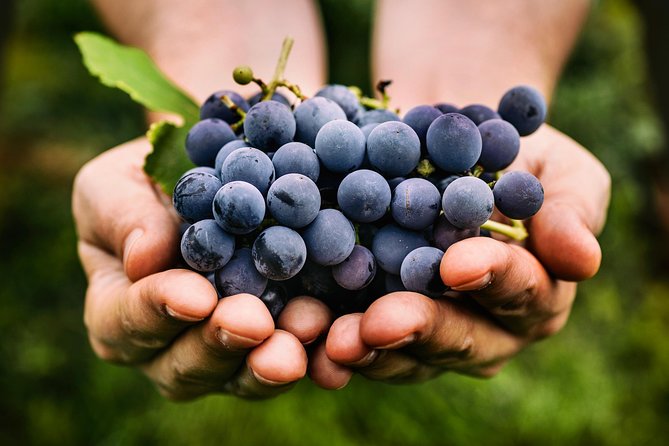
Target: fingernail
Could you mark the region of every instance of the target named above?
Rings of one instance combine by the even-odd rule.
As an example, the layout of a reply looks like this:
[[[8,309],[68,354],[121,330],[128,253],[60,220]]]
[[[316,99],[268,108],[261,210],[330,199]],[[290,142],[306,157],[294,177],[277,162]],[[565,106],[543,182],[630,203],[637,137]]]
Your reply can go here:
[[[259,383],[267,386],[271,386],[276,387],[288,384],[287,382],[281,382],[269,380],[263,377],[257,373],[252,369],[250,369],[254,377]]]
[[[130,256],[130,254],[134,245],[137,241],[143,235],[144,231],[140,228],[137,228],[130,232],[130,234],[126,238],[124,242],[123,251],[123,262],[125,266]]]
[[[382,346],[376,348],[383,349],[396,349],[404,346],[415,341],[416,337],[416,335],[415,334],[411,334],[398,341]]]
[[[167,305],[164,306],[165,312],[171,317],[178,320],[186,322],[198,322],[203,320],[204,318],[189,316],[180,313],[176,311]]]
[[[451,287],[452,290],[459,291],[471,291],[480,290],[486,287],[491,283],[492,279],[492,273],[489,272],[480,278],[467,283],[456,286]]]
[[[226,349],[233,350],[242,350],[253,347],[261,343],[263,340],[257,340],[237,335],[228,331],[224,329],[220,328],[217,334],[218,338],[221,343]]]
[[[378,350],[372,350],[361,359],[352,363],[350,363],[351,366],[358,367],[365,367],[369,365],[377,358],[379,353]]]

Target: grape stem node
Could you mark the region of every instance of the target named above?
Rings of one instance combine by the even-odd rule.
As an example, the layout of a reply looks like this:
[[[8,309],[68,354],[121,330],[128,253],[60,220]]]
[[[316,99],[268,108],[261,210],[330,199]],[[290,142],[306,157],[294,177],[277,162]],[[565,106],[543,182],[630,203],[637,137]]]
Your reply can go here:
[[[517,241],[522,241],[528,237],[528,233],[523,222],[520,220],[511,220],[511,225],[505,224],[491,220],[487,220],[481,227],[481,229],[485,229],[492,232],[496,232],[511,238]]]

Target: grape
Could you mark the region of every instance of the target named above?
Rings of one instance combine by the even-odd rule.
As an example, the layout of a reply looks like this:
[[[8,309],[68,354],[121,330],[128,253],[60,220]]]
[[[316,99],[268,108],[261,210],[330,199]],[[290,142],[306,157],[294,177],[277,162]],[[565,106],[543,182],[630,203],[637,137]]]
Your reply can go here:
[[[254,148],[240,148],[228,155],[222,165],[221,170],[221,180],[223,184],[233,181],[244,181],[253,185],[264,195],[266,195],[270,185],[274,180],[274,168],[272,162],[266,154]]]
[[[209,219],[213,219],[212,204],[215,194],[222,185],[221,181],[216,176],[206,173],[196,172],[184,176],[176,183],[173,194],[173,205],[177,213],[186,221],[192,223],[200,220]]]
[[[200,119],[202,120],[210,118],[218,118],[230,124],[236,123],[240,120],[240,116],[235,112],[231,110],[221,101],[221,97],[225,95],[242,110],[245,112],[249,110],[250,107],[247,101],[241,96],[234,91],[226,90],[221,90],[210,95],[200,108]]]
[[[206,173],[211,175],[218,176],[215,168],[210,167],[206,166],[199,166],[192,168],[183,173],[180,178],[182,178],[189,174],[198,172],[201,173]]]
[[[315,144],[315,151],[318,157],[325,167],[332,172],[337,173],[349,173],[359,168],[363,161],[365,153],[365,137],[361,130],[354,124],[348,121],[336,120],[327,123],[321,128],[316,137]]]
[[[459,113],[459,110],[460,111],[458,107],[452,104],[448,103],[438,103],[433,106],[444,114],[451,113]]]
[[[421,143],[421,146],[424,150],[426,142],[425,140],[428,128],[435,119],[443,114],[441,111],[434,107],[427,105],[422,105],[413,108],[408,111],[403,118],[403,122],[411,127],[416,133]]]
[[[437,188],[439,192],[442,197],[446,188],[455,180],[462,177],[462,175],[452,174],[454,175],[449,175],[444,177],[428,178]]]
[[[319,212],[315,220],[304,229],[302,235],[307,248],[308,254],[311,260],[321,265],[326,266],[335,265],[344,261],[351,253],[355,244],[355,232],[351,223],[342,213],[334,209],[324,209]]]
[[[379,123],[370,123],[372,124],[367,124],[361,127],[361,131],[362,131],[366,139],[368,138],[371,131],[379,125]]]
[[[251,145],[265,151],[275,150],[285,144],[292,141],[296,131],[296,126],[295,119],[291,111],[287,106],[275,101],[264,101],[258,103],[250,108],[246,115],[244,122],[244,132]]]
[[[456,113],[449,113],[436,118],[430,126],[426,136],[427,150],[432,161],[439,167],[448,172],[463,172],[474,166],[480,155],[482,146],[480,133],[476,125],[466,116]]]
[[[205,272],[213,271],[223,267],[231,258],[235,249],[235,241],[234,237],[221,229],[214,220],[207,219],[199,221],[190,226],[181,238],[181,251],[183,258],[189,266],[198,271]]]
[[[359,245],[355,245],[350,255],[340,264],[333,266],[332,273],[335,280],[342,287],[349,290],[359,290],[368,286],[372,281],[376,273],[376,263],[373,254],[366,247]]]
[[[275,169],[276,177],[278,178],[289,173],[298,173],[308,177],[314,182],[318,181],[320,173],[320,164],[318,158],[313,149],[304,143],[296,142],[290,142],[280,147],[276,152],[272,160]]]
[[[533,88],[528,86],[517,86],[506,92],[499,103],[498,112],[503,119],[511,123],[518,131],[521,136],[526,136],[536,131],[545,119],[547,110],[545,102],[540,92]]]
[[[282,103],[288,107],[291,107],[290,101],[282,94],[277,92],[274,92],[270,100]],[[263,97],[264,96],[262,92],[259,92],[254,95],[248,99],[249,106],[252,106],[260,102]]]
[[[376,234],[373,240],[372,247],[372,252],[377,261],[379,267],[391,274],[399,274],[401,264],[407,254],[417,248],[428,245],[427,241],[421,233],[408,230],[400,227],[394,224],[389,224],[380,229]]]
[[[213,204],[213,212],[216,222],[225,230],[230,233],[240,235],[249,233],[256,229],[262,223],[265,213],[265,201],[259,190],[254,186],[246,182],[240,181],[232,181],[221,187],[214,197]]]
[[[346,120],[346,114],[335,102],[327,98],[321,97],[314,97],[304,101],[295,109],[294,114],[296,125],[296,129],[295,140],[306,144],[313,148],[315,144],[316,136],[323,125],[334,120]]]
[[[318,180],[317,185],[321,194],[322,208],[332,208],[337,206],[337,191],[340,184],[344,177],[344,175],[333,173],[326,169],[322,169]]]
[[[390,207],[393,218],[399,225],[408,229],[417,230],[422,230],[433,224],[439,214],[440,208],[441,195],[435,186],[427,180],[419,178],[412,178],[404,181],[397,186],[394,192]]]
[[[461,229],[451,224],[443,214],[438,217],[432,229],[432,233],[433,245],[445,252],[452,244],[470,237],[477,237],[481,232],[479,227],[467,229]]]
[[[356,222],[367,223],[375,221],[383,217],[391,201],[391,192],[387,181],[380,175],[374,171],[362,169],[351,173],[344,178],[339,186],[337,193],[337,201],[341,210],[347,217]]]
[[[320,193],[315,183],[307,177],[299,174],[287,174],[277,179],[270,187],[267,196],[267,205],[272,215],[279,224],[292,228],[301,228],[306,226],[314,220],[318,214],[320,209],[321,201]]]
[[[237,149],[242,148],[249,147],[249,144],[242,140],[237,139],[227,143],[221,148],[216,156],[215,161],[215,170],[216,174],[220,179],[220,173],[222,165],[228,155]]]
[[[444,192],[442,200],[442,207],[444,214],[451,224],[462,229],[469,229],[479,227],[489,219],[492,214],[494,203],[493,194],[486,182],[472,176],[466,176],[455,180],[448,186]]]
[[[397,114],[389,110],[383,109],[376,109],[364,112],[358,119],[357,124],[359,127],[363,127],[369,124],[376,123],[378,124],[391,121],[402,121]]]
[[[477,163],[483,167],[486,171],[496,172],[509,166],[515,159],[519,152],[520,144],[520,137],[517,130],[509,123],[500,119],[491,119],[479,125],[479,129],[482,140],[482,149],[480,157]]]
[[[396,177],[391,179],[387,180],[389,186],[391,190],[391,194],[393,192],[399,184],[406,180],[406,178],[404,177]]]
[[[459,113],[466,116],[474,122],[477,126],[486,121],[493,119],[501,119],[500,115],[496,112],[490,108],[484,105],[480,104],[472,104],[460,109]]]
[[[307,255],[305,243],[298,233],[289,228],[281,226],[273,226],[266,229],[258,236],[253,245],[252,252],[255,267],[261,274],[269,279],[280,281],[289,279],[299,273],[305,262]]]
[[[544,193],[542,185],[537,178],[528,172],[518,171],[513,171],[503,174],[500,179],[495,183],[493,191],[495,204],[500,212],[509,218],[522,220],[530,217],[536,214],[543,204]]]
[[[254,76],[252,69],[248,66],[243,65],[235,67],[233,71],[233,78],[235,82],[241,85],[246,85],[253,82]]]
[[[185,144],[188,157],[195,165],[214,167],[216,155],[225,144],[236,139],[236,135],[225,121],[215,118],[211,118],[200,121],[193,126],[188,133]]]
[[[495,172],[484,172],[478,177],[482,180],[487,183],[490,183],[497,180],[497,173]]]
[[[344,85],[338,85],[328,85],[320,89],[315,95],[317,97],[324,97],[333,101],[339,105],[345,113],[348,120],[351,121],[355,121],[357,117],[359,109],[359,101],[356,95]]]
[[[438,297],[442,295],[446,288],[440,276],[440,265],[444,252],[439,249],[432,247],[421,247],[412,251],[406,256],[401,265],[400,276],[403,284],[407,290],[420,293],[430,297]]]
[[[372,166],[377,169],[384,175],[392,177],[406,175],[416,168],[420,158],[420,141],[414,130],[406,124],[399,122],[391,121],[380,124],[371,132],[367,141],[367,149],[369,160]]]
[[[267,287],[260,297],[260,299],[266,306],[275,322],[277,321],[281,313],[285,307],[288,301],[288,294],[286,289],[278,283],[270,282]]]
[[[247,293],[260,297],[265,290],[268,282],[266,278],[259,273],[255,267],[250,248],[242,248],[235,251],[229,262],[222,268],[215,272],[215,281],[217,290],[222,297],[225,297],[242,293]]]

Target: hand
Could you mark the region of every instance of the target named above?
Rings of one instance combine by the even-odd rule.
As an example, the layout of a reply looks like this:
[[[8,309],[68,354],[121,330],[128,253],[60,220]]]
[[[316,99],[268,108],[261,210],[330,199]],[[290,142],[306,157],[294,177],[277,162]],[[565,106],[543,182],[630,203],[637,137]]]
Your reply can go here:
[[[354,370],[371,379],[393,382],[409,382],[427,379],[449,370],[481,377],[494,376],[512,356],[529,344],[558,332],[566,324],[576,291],[576,282],[591,277],[599,270],[601,251],[595,236],[604,226],[610,191],[610,178],[604,167],[587,151],[565,135],[544,125],[539,131],[523,140],[520,156],[508,170],[527,170],[540,178],[545,190],[545,201],[539,213],[527,222],[529,237],[523,246],[484,237],[467,239],[450,246],[441,263],[441,280],[455,292],[453,296],[433,300],[419,294],[407,292],[392,293],[375,301],[365,313],[342,316],[334,322],[324,345],[316,349],[310,361],[310,374],[316,383],[326,388],[340,388],[346,385]]]
[[[306,373],[307,355],[302,344],[312,342],[329,327],[333,317],[324,304],[309,298],[295,299],[283,313],[280,328],[276,329],[268,310],[257,297],[245,294],[218,300],[216,292],[207,279],[197,273],[183,269],[168,269],[175,264],[179,244],[178,217],[173,213],[168,197],[156,190],[142,170],[143,159],[150,147],[145,139],[133,141],[104,153],[83,167],[75,180],[73,195],[73,212],[79,237],[78,250],[89,284],[86,296],[84,317],[93,351],[104,360],[138,367],[157,385],[162,394],[172,399],[189,399],[213,392],[225,392],[248,398],[271,397],[287,390]]]

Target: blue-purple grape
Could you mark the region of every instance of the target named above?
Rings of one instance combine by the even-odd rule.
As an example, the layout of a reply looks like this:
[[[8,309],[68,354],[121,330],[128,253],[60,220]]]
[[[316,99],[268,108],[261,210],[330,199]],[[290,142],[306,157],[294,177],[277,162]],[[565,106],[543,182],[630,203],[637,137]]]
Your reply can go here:
[[[223,229],[232,234],[241,235],[250,233],[260,226],[265,216],[265,202],[264,198],[258,189],[249,183],[241,181],[232,181],[222,186],[216,194],[213,201],[213,212],[215,220]]]
[[[378,124],[391,121],[401,121],[400,117],[395,113],[389,110],[385,109],[376,109],[367,111],[363,112],[358,118],[357,124],[360,128],[370,124],[376,123]]]
[[[402,122],[391,121],[380,124],[372,130],[367,141],[367,151],[369,159],[371,165],[385,176],[392,177],[407,175],[415,169],[420,159],[420,141],[414,130]]]
[[[539,180],[533,175],[527,172],[521,171],[512,171],[506,173],[495,183],[493,191],[495,205],[501,213],[510,218],[522,220],[530,217],[536,214],[540,209],[543,203],[544,195],[544,190]]]
[[[256,239],[253,245],[252,252],[255,267],[258,271],[262,275],[269,279],[279,281],[290,279],[299,273],[303,266],[306,260],[307,254],[305,243],[300,235],[292,229],[281,226],[273,226],[264,230]]]
[[[302,236],[306,245],[309,258],[316,263],[325,266],[330,266],[338,264],[345,260],[351,253],[355,244],[355,232],[352,224],[341,212],[334,209],[324,209],[319,212],[315,220],[303,230]]]
[[[259,150],[254,148],[241,148],[234,151],[226,157],[221,167],[221,182],[225,184],[232,181],[244,181],[253,185],[265,196],[269,188],[275,177],[274,168],[272,162],[266,154]]]
[[[520,137],[515,127],[508,122],[500,119],[493,119],[484,122],[478,126],[482,140],[482,150],[477,164],[481,165],[486,171],[492,172],[496,172],[509,166],[515,159],[519,153],[520,145]]]
[[[229,154],[236,150],[240,148],[250,147],[248,143],[242,140],[236,139],[225,144],[219,151],[216,156],[215,161],[215,170],[216,174],[220,179],[220,173],[222,165],[225,160]]]
[[[192,224],[183,235],[181,241],[181,249],[182,257],[190,267],[198,271],[205,272],[209,272],[222,268],[231,258],[235,249],[235,237],[221,229],[214,220],[202,220]]]
[[[482,146],[481,136],[477,126],[466,116],[456,113],[449,113],[436,118],[429,127],[426,137],[427,150],[431,160],[440,168],[448,172],[455,173],[463,172],[474,166],[480,155]]]
[[[351,173],[342,180],[337,191],[337,201],[340,208],[344,215],[355,222],[368,223],[378,220],[384,215],[391,201],[391,192],[387,181],[379,174],[373,171],[362,169]]]
[[[501,119],[500,115],[496,112],[490,108],[484,105],[480,104],[472,104],[460,109],[459,113],[466,116],[474,122],[477,126],[489,120],[494,119]]]
[[[334,85],[328,85],[320,89],[315,95],[317,97],[324,97],[333,101],[339,105],[345,113],[348,120],[351,121],[355,121],[358,115],[360,103],[356,95],[344,85],[332,84]]]
[[[442,214],[437,219],[432,229],[432,244],[438,248],[445,252],[450,246],[458,242],[467,238],[480,236],[479,235],[481,231],[479,227],[464,229],[459,228],[451,224],[446,217]]]
[[[483,181],[478,178],[471,176],[466,176],[455,180],[448,186],[444,192],[442,200],[442,207],[444,214],[451,224],[462,229],[470,229],[479,227],[489,219],[492,214],[494,205],[494,198],[489,186]]]
[[[272,161],[274,165],[276,177],[279,178],[284,175],[291,173],[297,173],[308,177],[314,182],[318,181],[320,173],[320,163],[316,154],[313,149],[304,143],[296,142],[290,142],[280,147],[273,156]]]
[[[432,106],[426,105],[420,105],[411,109],[404,115],[403,122],[411,127],[416,133],[421,143],[421,146],[425,152],[426,144],[426,136],[428,128],[435,119],[443,114],[440,110]]]
[[[363,132],[354,124],[348,121],[340,120],[334,120],[323,125],[316,136],[314,149],[316,154],[324,166],[329,170],[336,173],[349,173],[359,168],[363,162],[365,154],[365,145],[366,141]]]
[[[444,252],[437,248],[431,247],[420,247],[410,252],[403,260],[400,271],[400,276],[403,284],[407,290],[420,293],[430,297],[438,297],[444,293],[446,287],[441,279],[440,272],[440,265]]]
[[[321,204],[321,198],[319,190],[315,183],[307,177],[299,174],[287,174],[277,179],[270,187],[267,196],[267,205],[271,214],[278,223],[284,226],[295,229],[305,227],[315,219],[319,212]]]
[[[238,122],[241,119],[238,113],[229,109],[221,100],[222,96],[226,96],[242,110],[245,112],[249,110],[250,106],[246,100],[236,92],[229,90],[221,90],[210,95],[200,108],[200,119],[217,118],[231,124]]]
[[[262,101],[251,107],[247,113],[244,122],[244,133],[251,145],[264,151],[272,151],[293,140],[296,130],[296,121],[290,108],[276,101]]]
[[[545,120],[547,109],[545,101],[541,93],[537,90],[528,86],[517,86],[506,92],[499,103],[498,112],[503,119],[511,123],[518,131],[521,136],[526,136],[537,130]]]
[[[216,156],[221,148],[227,143],[236,139],[236,135],[227,123],[221,119],[211,118],[197,122],[188,132],[185,144],[187,154],[190,160],[196,165],[214,167]]]
[[[352,252],[343,262],[332,267],[332,273],[335,280],[342,287],[349,290],[359,290],[368,286],[374,278],[377,270],[375,258],[369,249],[360,245],[355,245]]]
[[[390,207],[393,218],[400,226],[414,230],[422,230],[433,224],[439,214],[441,197],[436,186],[424,179],[418,178],[412,178],[404,181],[397,186],[394,191]]]
[[[302,142],[313,148],[315,144],[316,137],[322,126],[331,121],[336,120],[346,120],[346,114],[336,102],[324,97],[313,97],[304,101],[295,109],[294,114],[296,125],[295,141]]]
[[[181,218],[190,223],[206,219],[213,219],[212,206],[213,200],[215,195],[222,185],[221,181],[215,175],[199,172],[195,172],[184,176],[176,183],[173,194],[173,206]]]
[[[408,230],[400,227],[394,224],[389,224],[378,230],[373,240],[372,247],[372,252],[377,261],[379,267],[390,274],[400,274],[400,269],[402,262],[408,253],[419,247],[427,246],[428,242],[425,238],[422,233]]]
[[[260,297],[265,290],[268,283],[267,278],[261,275],[256,269],[251,252],[250,248],[240,248],[235,251],[231,259],[223,268],[216,270],[215,275],[215,282],[217,290],[222,297],[245,293],[251,294]]]

